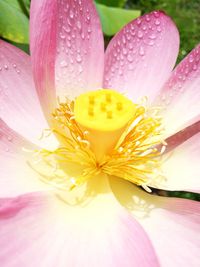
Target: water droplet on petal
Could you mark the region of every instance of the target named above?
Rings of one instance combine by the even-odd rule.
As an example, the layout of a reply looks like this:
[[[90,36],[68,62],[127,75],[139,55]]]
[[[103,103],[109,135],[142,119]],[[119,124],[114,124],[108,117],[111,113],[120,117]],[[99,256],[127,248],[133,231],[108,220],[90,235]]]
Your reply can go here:
[[[128,52],[126,48],[123,48],[123,51],[122,51],[124,55],[127,55]]]
[[[138,31],[138,35],[137,33],[138,38],[140,38],[140,40],[143,36],[143,35],[142,31]]]
[[[139,54],[140,56],[144,56],[145,54],[144,48],[141,46],[139,49]]]
[[[89,13],[86,17],[88,23],[90,21],[90,17]]]
[[[127,56],[127,60],[130,62],[134,61],[133,60],[133,58],[130,54]]]
[[[161,27],[158,26],[157,29],[158,32],[161,32],[161,30],[162,32]]]
[[[141,24],[142,20],[139,18],[135,20],[137,21],[136,22],[138,26]]]
[[[158,25],[156,26],[160,25],[160,20],[156,19],[155,21],[155,25]]]
[[[158,18],[160,15],[158,11],[154,11],[153,14],[155,18]]]
[[[81,73],[83,72],[83,68],[82,65],[79,65],[79,69],[78,67],[79,73]]]
[[[61,60],[60,66],[63,68],[68,66],[68,64],[64,59],[62,62]]]
[[[11,136],[8,136],[7,138],[10,143],[13,139]]]
[[[70,10],[69,15],[72,20],[74,18],[74,14],[72,10]]]
[[[88,28],[87,32],[90,34],[92,31],[92,29],[90,28]]]
[[[62,33],[60,33],[60,37],[61,39],[65,39],[67,37]]]
[[[5,64],[4,67],[5,70],[8,70],[8,65]]]
[[[78,19],[77,23],[77,27],[80,31],[82,27],[82,26],[80,21]]]
[[[151,33],[149,36],[149,38],[153,40],[156,39],[156,34],[155,33]]]
[[[79,64],[82,60],[81,55],[78,54],[76,57],[76,60]]]
[[[147,43],[151,46],[155,45],[154,44],[154,41],[152,40],[151,40]]]
[[[148,23],[150,20],[150,19],[149,15],[147,15],[146,14],[145,19]]]
[[[198,67],[197,67],[196,63],[194,66],[193,64],[193,70],[196,71]]]
[[[63,30],[68,33],[72,30],[70,28],[67,24],[67,26],[63,26]]]
[[[191,64],[194,60],[193,55],[190,55],[189,57],[189,61]]]

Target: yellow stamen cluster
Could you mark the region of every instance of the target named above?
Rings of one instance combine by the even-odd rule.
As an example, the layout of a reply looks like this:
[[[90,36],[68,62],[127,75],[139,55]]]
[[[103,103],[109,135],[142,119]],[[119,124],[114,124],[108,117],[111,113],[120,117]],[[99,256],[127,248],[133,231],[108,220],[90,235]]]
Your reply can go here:
[[[157,171],[160,165],[160,159],[163,149],[159,150],[158,147],[163,144],[161,137],[161,118],[159,118],[157,109],[149,110],[143,105],[138,105],[134,104],[128,99],[112,90],[97,90],[99,91],[83,94],[74,101],[67,100],[65,103],[60,103],[58,107],[53,114],[55,126],[52,130],[60,140],[61,145],[57,150],[51,151],[42,149],[36,153],[40,156],[42,161],[52,168],[52,175],[43,175],[43,180],[48,183],[55,185],[63,189],[71,189],[88,181],[88,180],[102,172],[111,175],[120,177],[141,186],[146,187],[151,179],[156,179],[160,176]],[[106,136],[112,136],[107,139],[115,139],[115,135],[118,137],[109,149],[104,149],[105,154],[100,156],[96,154],[94,140],[101,146],[107,145]],[[98,136],[103,137],[101,141]],[[95,140],[95,134],[97,135]]]

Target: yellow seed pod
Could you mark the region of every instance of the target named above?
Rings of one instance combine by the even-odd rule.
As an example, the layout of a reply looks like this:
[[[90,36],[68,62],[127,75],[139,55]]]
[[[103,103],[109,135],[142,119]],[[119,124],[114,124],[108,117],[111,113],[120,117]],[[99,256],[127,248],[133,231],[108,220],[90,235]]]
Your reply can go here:
[[[88,138],[91,144],[92,148],[95,153],[98,160],[99,161],[114,147],[122,133],[126,127],[128,123],[133,117],[135,110],[135,106],[132,101],[127,98],[121,94],[113,90],[107,89],[102,89],[90,92],[83,94],[76,98],[74,106],[74,113],[76,122],[80,125],[83,130],[89,131]]]
[[[75,104],[74,108],[75,116],[76,121],[81,125],[91,129],[102,131],[113,131],[124,127],[127,123],[133,116],[133,114],[135,107],[131,100],[130,100],[121,94],[113,90],[107,89],[103,89],[95,91],[89,92],[81,95],[75,100]]]

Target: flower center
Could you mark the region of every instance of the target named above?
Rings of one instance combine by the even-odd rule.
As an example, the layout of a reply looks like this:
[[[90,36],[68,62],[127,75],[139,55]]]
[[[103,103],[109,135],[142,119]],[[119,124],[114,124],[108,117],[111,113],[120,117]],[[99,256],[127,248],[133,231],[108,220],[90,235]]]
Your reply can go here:
[[[160,164],[160,157],[164,150],[165,145],[162,140],[161,119],[158,115],[159,110],[155,108],[148,109],[145,104],[134,104],[124,96],[112,90],[101,89],[96,91],[83,94],[78,97],[73,101],[68,100],[64,103],[60,103],[58,107],[53,114],[54,122],[55,127],[51,131],[56,134],[60,141],[60,147],[53,151],[43,150],[37,151],[37,155],[42,163],[42,167],[38,166],[38,171],[41,175],[43,181],[47,182],[60,189],[67,190],[72,189],[87,182],[95,176],[101,173],[113,176],[117,176],[142,186],[147,190],[151,180],[160,179],[161,176],[159,172]],[[44,168],[46,168],[46,174],[44,174]]]
[[[80,125],[81,129],[88,132],[87,138],[95,155],[98,162],[99,162],[103,159],[105,155],[109,154],[126,128],[129,121],[131,120],[136,109],[135,105],[129,99],[113,90],[108,90],[102,89],[97,91],[86,93],[81,95],[75,100],[74,111],[75,118],[76,122]]]

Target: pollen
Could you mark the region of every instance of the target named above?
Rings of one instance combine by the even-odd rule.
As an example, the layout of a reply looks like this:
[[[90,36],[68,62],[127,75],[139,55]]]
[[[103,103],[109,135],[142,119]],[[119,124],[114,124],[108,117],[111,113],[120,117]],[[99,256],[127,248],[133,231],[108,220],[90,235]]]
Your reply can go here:
[[[165,150],[166,143],[162,140],[162,119],[159,115],[159,108],[149,108],[146,103],[138,104],[134,103],[129,99],[113,90],[106,89],[102,89],[80,95],[76,99],[71,101],[67,99],[65,103],[60,103],[52,115],[54,123],[54,127],[50,131],[56,135],[60,142],[60,147],[53,151],[43,149],[36,151],[37,162],[42,162],[42,167],[35,167],[38,163],[34,164],[34,169],[38,169],[43,181],[63,190],[71,190],[80,186],[101,173],[107,174],[109,176],[116,176],[141,186],[149,192],[149,185],[153,180],[154,184],[162,178],[160,170],[161,161],[161,157]],[[46,172],[43,171],[45,163],[47,165]]]

